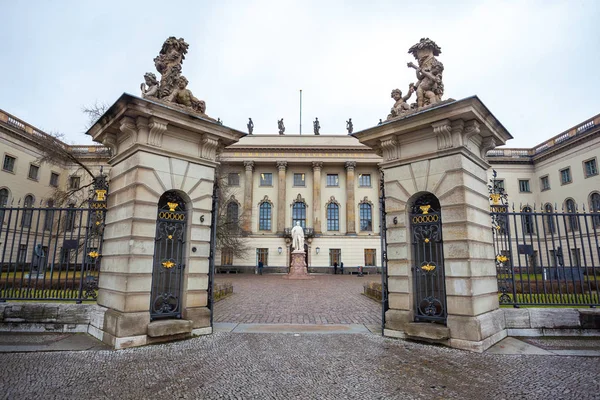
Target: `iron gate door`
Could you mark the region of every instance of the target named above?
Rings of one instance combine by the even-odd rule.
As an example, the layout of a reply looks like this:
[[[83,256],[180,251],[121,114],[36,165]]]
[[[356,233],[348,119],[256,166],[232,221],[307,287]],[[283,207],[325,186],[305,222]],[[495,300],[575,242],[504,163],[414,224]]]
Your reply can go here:
[[[425,194],[416,200],[411,211],[411,227],[413,247],[413,257],[414,263],[412,268],[414,279],[414,293],[415,321],[446,323],[447,316],[444,267],[441,212],[439,201],[433,194]]]
[[[184,256],[186,225],[186,218],[185,203],[181,197],[174,192],[167,192],[159,199],[153,265],[150,313],[152,320],[162,318],[181,318],[181,295],[184,264]]]

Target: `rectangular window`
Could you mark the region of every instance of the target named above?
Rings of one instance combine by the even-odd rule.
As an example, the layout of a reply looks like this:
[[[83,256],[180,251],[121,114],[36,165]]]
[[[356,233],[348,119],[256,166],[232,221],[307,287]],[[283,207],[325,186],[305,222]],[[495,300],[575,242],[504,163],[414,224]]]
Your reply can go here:
[[[327,186],[330,187],[338,187],[339,185],[339,179],[338,174],[327,174]]]
[[[371,187],[371,175],[369,174],[359,174],[359,187]]]
[[[259,230],[270,231],[271,229],[272,212],[272,208],[271,203],[265,201],[260,204],[259,209]]]
[[[298,186],[303,187],[305,186],[305,174],[303,173],[294,173],[294,186]]]
[[[222,251],[221,256],[221,265],[233,265],[233,254],[232,250],[228,248],[224,248]]]
[[[545,176],[540,178],[541,188],[542,191],[550,190],[549,176]]]
[[[592,159],[584,162],[584,168],[585,176],[588,177],[596,175],[598,175],[598,170],[597,166],[596,159]]]
[[[27,252],[27,245],[25,244],[20,244],[18,249],[17,260],[18,263],[24,263],[26,262]]]
[[[364,254],[365,266],[376,266],[376,249],[364,249]]]
[[[70,231],[74,229],[75,227],[77,212],[74,204],[69,204],[69,209],[66,213],[65,220],[65,230]]]
[[[554,250],[549,250],[549,266],[552,267],[556,267],[557,265],[556,255],[556,251]]]
[[[575,248],[571,249],[571,262],[573,267],[579,267],[581,266],[580,249],[578,248]]]
[[[44,226],[44,230],[52,231],[52,228],[54,217],[54,210],[49,209],[51,210],[45,210]],[[49,205],[48,207],[50,208],[51,206]]]
[[[30,166],[28,174],[28,178],[34,180],[38,181],[39,168],[40,167],[32,164],[30,164]]]
[[[71,176],[69,180],[69,189],[79,189],[80,185],[80,177],[76,176]]]
[[[529,267],[532,268],[536,268],[538,265],[538,252],[534,250],[532,254],[528,256]]]
[[[11,172],[14,172],[16,158],[13,157],[8,155],[5,155],[3,163],[3,170]]]
[[[68,264],[70,262],[71,254],[71,249],[65,248],[61,248],[60,257],[60,262],[64,264]]]
[[[240,184],[240,174],[238,173],[229,173],[228,176],[228,185],[231,186],[239,186]]]
[[[571,183],[571,179],[570,168],[565,168],[567,169],[560,170],[561,185],[562,184],[566,184]]]
[[[50,178],[50,186],[57,187],[58,187],[59,178],[59,174],[52,172]]]
[[[330,266],[333,266],[335,262],[339,266],[341,262],[341,249],[330,249],[329,253],[330,261]]]
[[[496,180],[495,183],[495,188],[498,189],[504,189],[505,187],[504,180]]]
[[[519,191],[522,192],[530,192],[530,189],[529,180],[519,180]]]
[[[257,266],[260,261],[264,262],[263,263],[263,266],[268,266],[268,248],[257,248]]]
[[[260,176],[260,186],[272,186],[272,173],[261,173]]]

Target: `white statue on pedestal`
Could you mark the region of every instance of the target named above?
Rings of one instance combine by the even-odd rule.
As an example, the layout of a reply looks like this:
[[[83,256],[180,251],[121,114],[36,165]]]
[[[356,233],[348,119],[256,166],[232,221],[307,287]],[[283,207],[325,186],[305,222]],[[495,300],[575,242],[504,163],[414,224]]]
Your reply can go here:
[[[293,244],[293,247],[295,251],[300,251],[304,252],[304,233],[303,229],[300,225],[300,222],[296,222],[296,226],[293,227],[291,231]]]

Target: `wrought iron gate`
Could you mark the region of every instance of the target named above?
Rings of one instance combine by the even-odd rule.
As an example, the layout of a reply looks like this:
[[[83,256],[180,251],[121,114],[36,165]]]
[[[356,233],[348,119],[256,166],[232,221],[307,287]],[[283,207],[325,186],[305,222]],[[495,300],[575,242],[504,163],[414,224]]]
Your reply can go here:
[[[158,207],[153,265],[150,313],[151,319],[166,318],[182,318],[181,299],[183,272],[185,267],[184,260],[184,254],[187,219],[184,200],[175,192],[170,191],[163,194],[159,201]]]
[[[411,227],[413,247],[413,256],[414,264],[412,268],[414,279],[415,321],[422,321],[446,323],[447,314],[443,249],[441,212],[439,200],[432,194],[428,193],[423,195],[416,200],[411,211]]]
[[[388,264],[387,253],[387,227],[386,222],[385,199],[385,186],[384,171],[382,170],[380,174],[380,227],[381,249],[381,263],[382,267],[381,271],[382,277],[382,285],[381,289],[382,301],[382,312],[381,319],[382,335],[384,334],[385,324],[385,312],[389,309],[387,268]]]

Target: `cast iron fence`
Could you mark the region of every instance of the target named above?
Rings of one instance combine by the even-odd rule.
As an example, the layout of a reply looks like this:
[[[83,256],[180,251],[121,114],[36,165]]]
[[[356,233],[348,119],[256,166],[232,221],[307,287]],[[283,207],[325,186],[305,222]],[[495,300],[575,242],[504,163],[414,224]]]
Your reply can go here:
[[[600,213],[594,210],[586,211],[584,207],[578,209],[573,203],[566,203],[564,207],[547,204],[538,211],[535,206],[522,206],[517,209],[507,204],[506,195],[502,188],[497,188],[495,178],[490,187],[491,211],[499,295],[500,304],[517,306],[526,305],[555,306],[599,306],[600,299]]]
[[[15,300],[64,300],[80,302],[87,300],[95,300],[97,296],[98,283],[106,207],[106,197],[108,186],[105,175],[95,178],[92,198],[82,207],[62,207],[22,206],[18,201],[16,206],[0,207],[0,301]]]

